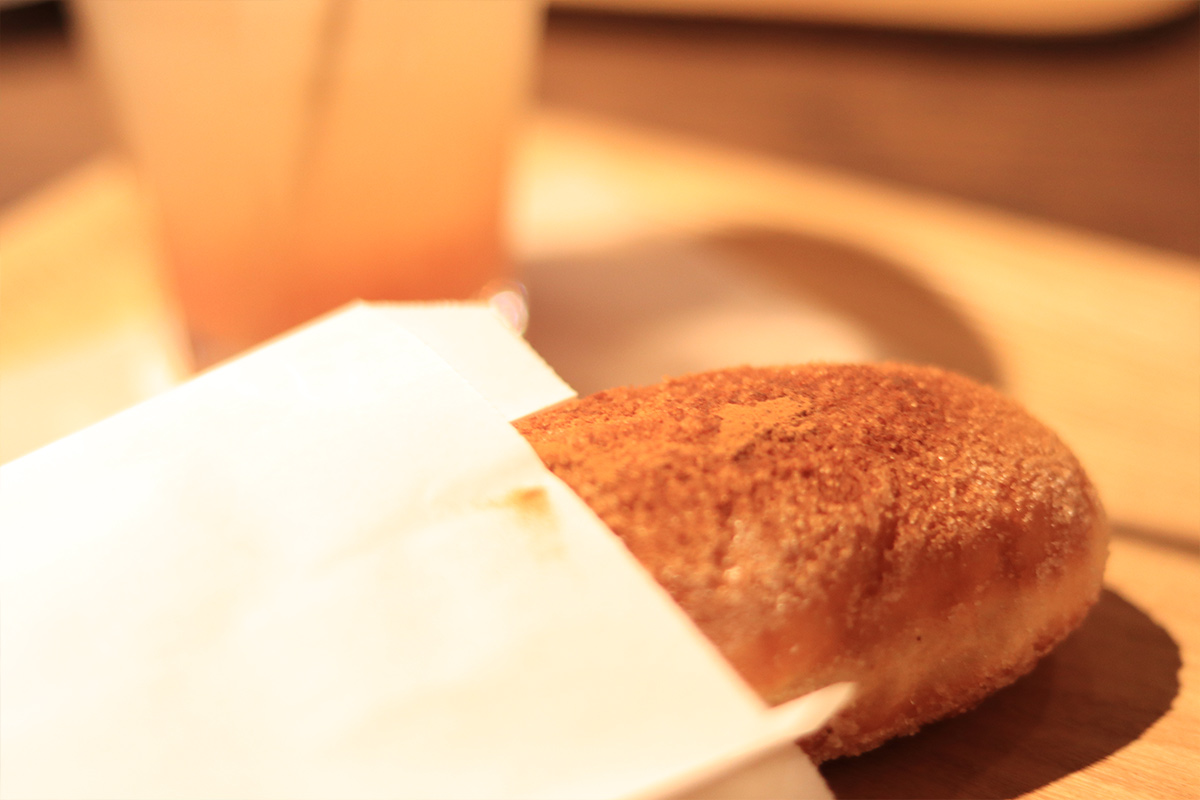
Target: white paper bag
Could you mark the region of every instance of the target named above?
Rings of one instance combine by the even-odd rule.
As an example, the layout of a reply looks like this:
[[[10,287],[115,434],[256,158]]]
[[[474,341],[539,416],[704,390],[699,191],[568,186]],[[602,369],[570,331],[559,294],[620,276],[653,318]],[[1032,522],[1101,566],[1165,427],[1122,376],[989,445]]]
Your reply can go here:
[[[792,791],[829,795],[791,739],[819,725],[846,694],[840,687],[769,712],[587,507],[546,469],[507,421],[572,394],[526,345],[480,306],[384,307],[356,306],[0,469],[0,793],[10,798],[544,798],[660,796],[690,791],[720,792],[723,776],[758,759]]]

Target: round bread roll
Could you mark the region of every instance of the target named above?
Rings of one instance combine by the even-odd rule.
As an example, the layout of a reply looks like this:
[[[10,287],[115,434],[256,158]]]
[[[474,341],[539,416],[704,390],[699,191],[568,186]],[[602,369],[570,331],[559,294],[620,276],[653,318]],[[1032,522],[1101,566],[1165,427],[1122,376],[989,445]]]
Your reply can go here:
[[[816,761],[862,752],[934,720],[969,709],[990,693],[1020,677],[1081,622],[1098,597],[1107,550],[1107,528],[1097,495],[1075,457],[1051,431],[995,391],[939,369],[897,364],[813,365],[776,368],[737,368],[687,376],[648,387],[614,389],[546,409],[515,423],[547,466],[583,498],[768,703],[779,703],[839,680],[858,685],[855,700],[822,731],[800,743]]]

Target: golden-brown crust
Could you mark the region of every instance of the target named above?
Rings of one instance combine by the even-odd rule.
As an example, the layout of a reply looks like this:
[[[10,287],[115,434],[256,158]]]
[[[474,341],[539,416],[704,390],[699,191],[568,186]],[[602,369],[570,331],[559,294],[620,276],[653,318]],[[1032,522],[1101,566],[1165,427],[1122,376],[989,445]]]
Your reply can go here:
[[[590,505],[767,701],[780,702],[835,680],[855,680],[861,688],[854,705],[805,745],[817,760],[861,751],[941,716],[963,710],[1025,672],[1080,621],[1098,594],[1105,550],[1103,515],[1094,491],[1075,458],[1054,434],[997,392],[936,368],[896,365],[816,365],[773,368],[738,368],[683,377],[652,386],[612,390],[547,409],[516,423],[545,463]]]

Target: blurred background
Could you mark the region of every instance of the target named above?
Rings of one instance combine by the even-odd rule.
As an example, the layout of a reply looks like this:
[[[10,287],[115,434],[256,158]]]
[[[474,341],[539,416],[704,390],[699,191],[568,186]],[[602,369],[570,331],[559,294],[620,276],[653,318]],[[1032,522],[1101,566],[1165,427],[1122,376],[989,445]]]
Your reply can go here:
[[[1200,255],[1200,30],[1193,3],[1148,4],[1141,18],[1135,8],[1122,29],[1090,32],[1085,19],[1072,28],[1025,35],[1001,33],[977,21],[973,31],[930,29],[930,25],[876,26],[764,13],[737,18],[727,8],[707,13],[627,12],[617,3],[577,3],[550,3],[536,81],[537,103],[582,110],[945,193],[1190,255]],[[100,94],[83,69],[64,6],[57,1],[0,6],[0,208],[114,143]],[[663,9],[662,3],[627,5]]]
[[[580,393],[731,364],[894,358],[941,365],[1001,388],[1054,428],[1080,456],[1106,504],[1114,529],[1105,593],[1085,627],[1029,676],[973,713],[826,772],[840,797],[1182,797],[1194,790],[1200,669],[1200,355],[1200,19],[1196,3],[1179,0],[904,0],[553,0],[543,9],[531,72],[512,75],[531,84],[506,191],[487,195],[484,212],[502,211],[511,249],[498,271],[514,266],[530,301],[527,337],[542,356]],[[0,463],[10,460],[176,384],[192,374],[145,201],[150,194],[121,153],[107,93],[90,70],[71,8],[60,2],[0,2]],[[430,109],[438,106],[437,82],[479,63],[417,73]],[[369,88],[356,96],[360,113],[387,101]],[[357,1],[307,4],[328,9],[372,6]],[[369,117],[352,114],[351,129],[372,130]],[[443,29],[444,39],[484,45]],[[390,122],[404,126],[404,100]],[[376,206],[367,192],[356,209]]]

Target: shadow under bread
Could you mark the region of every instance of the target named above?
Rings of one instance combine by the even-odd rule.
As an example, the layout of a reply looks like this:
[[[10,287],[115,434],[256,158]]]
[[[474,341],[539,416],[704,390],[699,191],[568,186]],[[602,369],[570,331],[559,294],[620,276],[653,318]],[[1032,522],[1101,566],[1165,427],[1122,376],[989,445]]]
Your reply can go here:
[[[1106,589],[1082,626],[1040,662],[1033,672],[994,695],[968,713],[926,727],[913,736],[895,740],[865,755],[825,763],[821,770],[837,798],[1013,798],[1034,790],[1109,756],[1135,740],[1169,710],[1179,690],[1180,650],[1173,637],[1141,610],[1110,589]]]
[[[530,298],[529,341],[558,373],[583,395],[615,386],[656,383],[665,377],[743,364],[772,365],[818,361],[850,362],[892,360],[938,365],[998,387],[1004,383],[997,361],[983,337],[952,301],[924,283],[912,270],[869,251],[837,241],[765,228],[745,228],[692,238],[644,241],[606,252],[537,261],[524,267]]]

